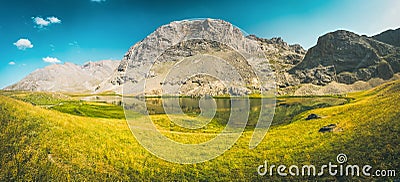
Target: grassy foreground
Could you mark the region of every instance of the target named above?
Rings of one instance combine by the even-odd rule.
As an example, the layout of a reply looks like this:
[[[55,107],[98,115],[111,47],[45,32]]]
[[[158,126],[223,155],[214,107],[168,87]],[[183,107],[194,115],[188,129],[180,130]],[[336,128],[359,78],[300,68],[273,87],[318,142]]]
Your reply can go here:
[[[372,90],[347,95],[354,98],[349,104],[307,111],[297,115],[292,122],[271,128],[261,144],[256,149],[247,149],[253,131],[246,131],[235,145],[221,156],[203,163],[188,165],[169,163],[152,155],[139,145],[131,133],[124,119],[119,119],[118,112],[111,110],[107,113],[108,107],[98,114],[105,114],[106,116],[93,115],[89,116],[84,113],[97,113],[78,109],[82,116],[66,114],[72,112],[69,107],[54,104],[52,99],[39,100],[34,102],[48,102],[50,110],[36,104],[32,105],[31,98],[21,95],[21,98],[27,98],[25,102],[10,95],[16,95],[5,92],[0,96],[0,181],[110,181],[163,181],[167,180],[192,181],[219,181],[238,180],[242,181],[293,180],[396,180],[400,179],[400,111],[398,107],[400,102],[400,81],[385,84]],[[379,169],[387,170],[391,169],[396,170],[398,174],[394,177],[359,177],[329,176],[327,172],[324,176],[317,177],[311,176],[300,177],[294,176],[279,177],[275,172],[273,176],[261,176],[257,174],[257,168],[267,160],[269,164],[296,165],[300,166],[310,164],[320,166],[331,162],[336,164],[336,157],[340,152],[347,155],[349,164],[370,165],[374,168],[370,171]],[[318,132],[319,128],[329,124],[337,124],[339,129],[335,132],[323,133]],[[188,135],[186,140],[195,142],[209,139],[210,135],[206,134],[202,135]],[[308,120],[303,119],[310,113],[321,115],[322,119]],[[163,115],[156,115],[157,119],[162,119]],[[81,107],[86,109],[91,107]]]

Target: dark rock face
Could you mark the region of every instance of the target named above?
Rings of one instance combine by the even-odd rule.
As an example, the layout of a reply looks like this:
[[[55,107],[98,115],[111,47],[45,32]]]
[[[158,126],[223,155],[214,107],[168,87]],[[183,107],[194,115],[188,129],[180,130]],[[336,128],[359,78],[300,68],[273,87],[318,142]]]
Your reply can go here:
[[[400,50],[399,48],[376,40],[365,36],[361,36],[351,32],[342,30],[339,30],[320,37],[316,46],[312,47],[307,53],[303,61],[288,71],[301,81],[301,83],[312,83],[318,85],[325,85],[333,80],[342,83],[351,84],[360,80],[365,81],[374,78],[390,79],[394,73],[399,72],[400,67]]]
[[[337,126],[336,124],[330,124],[326,126],[323,126],[323,127],[319,129],[319,132],[323,133],[328,132],[333,132],[334,130]]]
[[[307,83],[311,83],[315,85],[325,85],[335,80],[336,80],[335,70],[334,66],[327,66],[325,67],[320,65],[314,68],[301,70],[295,70],[295,74],[298,79],[302,80],[302,82]]]
[[[377,67],[377,76],[386,80],[391,78],[392,77],[394,73],[391,66],[385,61],[383,61],[379,63]]]
[[[372,37],[372,38],[381,42],[382,42],[398,47],[400,47],[400,28],[399,28],[395,30],[388,30],[381,33]]]

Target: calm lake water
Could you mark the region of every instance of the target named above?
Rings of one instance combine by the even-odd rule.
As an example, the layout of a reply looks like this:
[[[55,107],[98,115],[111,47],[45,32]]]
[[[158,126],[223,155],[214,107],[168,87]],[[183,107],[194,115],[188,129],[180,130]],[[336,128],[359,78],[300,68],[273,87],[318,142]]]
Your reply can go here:
[[[263,108],[263,113],[268,112],[274,112],[272,126],[286,124],[290,123],[293,117],[305,111],[317,108],[327,107],[337,105],[345,104],[347,100],[343,98],[325,97],[291,97],[287,98],[278,98],[276,100],[264,100],[265,104],[261,104],[262,99],[250,99],[246,102],[238,98],[233,99],[227,98],[214,98],[214,101],[210,102],[203,102],[203,108],[210,108],[215,107],[215,113],[212,117],[222,125],[225,125],[231,116],[231,111],[239,112],[243,114],[248,114],[248,119],[247,126],[251,127],[255,125],[259,118],[260,112]],[[140,99],[134,98],[124,98],[125,108],[135,111],[145,112],[151,115],[170,113],[179,114],[184,114],[195,117],[201,114],[201,102],[200,98],[194,98],[184,97],[182,98],[145,98]],[[105,102],[120,105],[122,98],[118,96],[91,96],[81,99],[83,100],[90,101]],[[270,119],[265,115],[266,119]],[[216,103],[213,105],[209,103],[211,103]]]

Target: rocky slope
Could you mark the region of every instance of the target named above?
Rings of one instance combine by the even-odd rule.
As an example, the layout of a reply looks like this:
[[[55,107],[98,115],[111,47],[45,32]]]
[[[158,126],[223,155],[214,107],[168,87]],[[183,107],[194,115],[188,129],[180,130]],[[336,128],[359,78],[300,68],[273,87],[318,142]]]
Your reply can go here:
[[[372,38],[381,42],[386,43],[393,46],[400,47],[400,28],[399,28],[395,30],[388,30],[381,33],[377,35],[373,36],[372,37]]]
[[[316,46],[312,47],[307,53],[303,61],[288,71],[301,83],[311,83],[315,85],[326,85],[334,81],[339,83],[352,84],[358,81],[367,81],[373,78],[380,78],[384,80],[387,80],[391,78],[400,71],[400,48],[381,42],[366,36],[361,36],[351,32],[343,30],[332,32],[320,37]]]
[[[288,72],[289,70],[302,61],[306,53],[306,50],[298,44],[290,45],[284,41],[280,37],[269,39],[258,38],[254,35],[251,35],[247,38],[257,41],[261,48],[264,52],[267,60],[268,60],[275,72],[276,86],[279,88],[284,88],[290,86],[299,85],[298,81],[293,78]]]
[[[5,90],[19,90],[40,91],[44,91],[84,93],[91,93],[96,90],[96,86],[104,80],[109,78],[117,66],[119,65],[120,61],[105,60],[105,61],[94,62],[90,62],[86,63],[82,66],[71,63],[58,64],[54,64],[38,70],[34,71],[17,83],[12,85],[5,88]]]

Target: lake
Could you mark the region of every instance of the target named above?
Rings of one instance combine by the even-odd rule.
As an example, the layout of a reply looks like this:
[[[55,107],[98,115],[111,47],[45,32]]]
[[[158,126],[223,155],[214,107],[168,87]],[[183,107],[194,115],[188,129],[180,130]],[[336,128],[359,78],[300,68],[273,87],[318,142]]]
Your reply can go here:
[[[212,117],[219,125],[226,125],[229,120],[231,112],[232,110],[242,112],[242,114],[246,114],[246,104],[249,107],[247,127],[253,128],[257,123],[261,110],[269,112],[274,111],[274,116],[271,125],[272,126],[288,124],[292,121],[293,117],[305,111],[313,109],[327,107],[344,104],[348,102],[346,98],[330,97],[291,97],[279,98],[279,97],[274,100],[265,100],[267,104],[261,104],[262,99],[258,98],[250,98],[249,103],[242,101],[238,98],[235,98],[237,106],[232,107],[232,100],[229,98],[213,98],[215,105],[208,107],[205,105],[205,110],[215,108],[215,113],[209,115],[208,117]],[[166,114],[166,107],[169,114],[184,114],[193,117],[201,116],[200,98],[183,97],[161,98],[146,98],[124,97],[125,108],[130,110],[153,115]],[[109,103],[117,105],[121,105],[122,101],[122,96],[111,96],[91,95],[93,96],[82,97],[81,100],[93,102],[100,102]],[[268,116],[265,118],[271,120]]]

